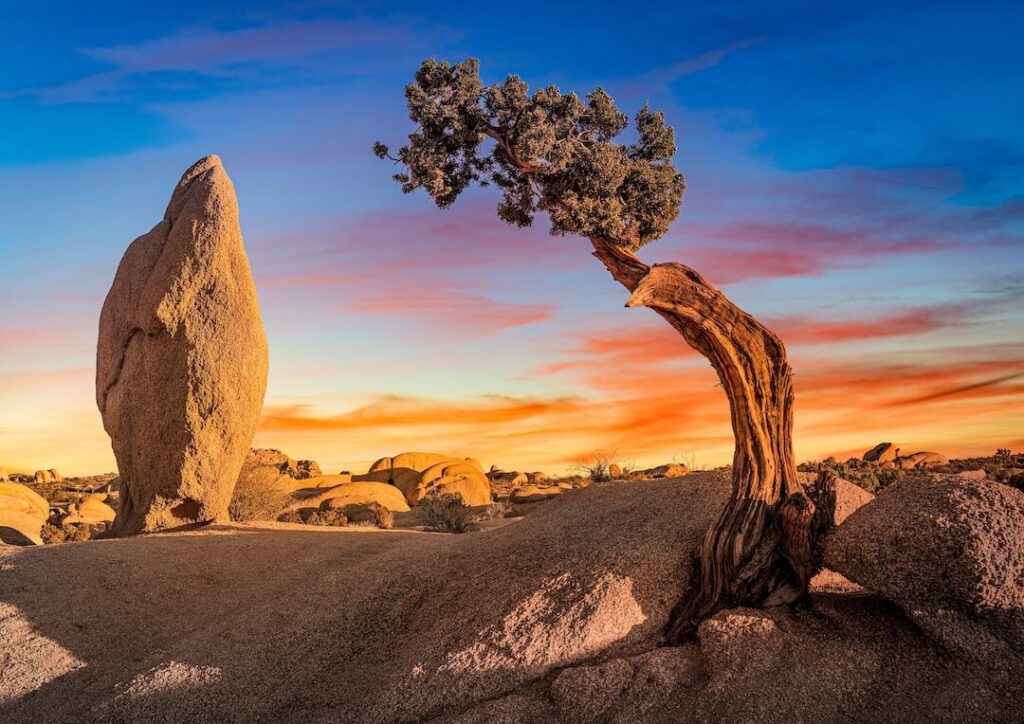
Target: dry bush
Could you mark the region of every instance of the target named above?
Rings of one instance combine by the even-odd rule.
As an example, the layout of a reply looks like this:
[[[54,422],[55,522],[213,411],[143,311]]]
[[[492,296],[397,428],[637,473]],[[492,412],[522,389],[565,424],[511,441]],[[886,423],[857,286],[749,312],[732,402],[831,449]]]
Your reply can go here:
[[[611,479],[611,466],[617,462],[617,449],[606,449],[584,457],[580,461],[573,469],[586,477],[592,482],[604,482]]]
[[[287,501],[288,493],[277,483],[281,473],[271,467],[258,467],[246,471],[241,475],[235,487],[229,506],[229,514],[232,521],[275,520],[281,512]]]
[[[279,515],[277,519],[279,522],[304,524],[305,520],[300,510],[293,509],[284,512]]]
[[[514,506],[509,499],[503,499],[492,502],[487,511],[487,516],[491,519],[502,519],[514,516]]]
[[[40,536],[44,544],[56,544],[68,542],[82,542],[90,540],[91,536],[91,530],[89,525],[83,523],[71,524],[67,526],[56,525],[52,523],[46,523],[41,530]]]
[[[383,505],[373,503],[374,523],[378,528],[385,530],[393,529],[394,523],[394,516],[391,510]]]
[[[420,501],[420,507],[427,529],[441,532],[462,533],[476,529],[476,516],[470,507],[465,505],[460,493],[439,495],[435,494],[429,495]]]
[[[322,509],[303,508],[286,511],[277,517],[278,522],[296,523],[319,526],[325,526],[344,527],[348,526],[348,519],[346,515],[338,510],[328,508]]]
[[[305,521],[309,525],[343,527],[348,526],[348,519],[346,515],[338,510],[327,508],[329,509],[311,510]]]
[[[693,471],[703,470],[698,465],[697,456],[694,450],[688,450],[684,452],[679,452],[673,455],[672,462],[677,464],[684,465],[688,470]]]

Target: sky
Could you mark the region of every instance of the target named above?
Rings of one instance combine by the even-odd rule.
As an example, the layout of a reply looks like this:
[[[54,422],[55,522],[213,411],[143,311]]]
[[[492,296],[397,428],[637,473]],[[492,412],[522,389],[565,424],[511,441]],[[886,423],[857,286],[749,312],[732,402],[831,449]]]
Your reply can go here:
[[[1024,447],[1024,49],[1019,40],[1024,8],[1019,2],[880,2],[564,3],[187,2],[170,3],[4,3],[0,56],[0,463],[10,470],[56,467],[68,475],[116,469],[93,395],[98,314],[124,248],[159,221],[180,173],[203,155],[220,154],[239,195],[241,223],[270,345],[270,381],[255,444],[318,460],[326,472],[361,471],[379,457],[413,449],[472,456],[507,469],[565,471],[597,452],[640,465],[682,460],[700,467],[729,463],[733,449],[727,402],[711,367],[649,309],[625,309],[626,293],[590,255],[587,239],[549,236],[543,219],[526,231],[499,222],[493,189],[473,190],[442,212],[422,194],[404,195],[390,177],[395,168],[371,154],[375,139],[398,147],[411,129],[402,93],[421,60],[478,58],[488,84],[516,72],[533,87],[553,84],[581,95],[601,85],[632,115],[648,100],[676,128],[679,165],[689,184],[680,215],[666,236],[640,253],[647,262],[679,261],[693,267],[784,338],[796,376],[795,448],[798,460],[859,454],[881,441],[963,456]]]

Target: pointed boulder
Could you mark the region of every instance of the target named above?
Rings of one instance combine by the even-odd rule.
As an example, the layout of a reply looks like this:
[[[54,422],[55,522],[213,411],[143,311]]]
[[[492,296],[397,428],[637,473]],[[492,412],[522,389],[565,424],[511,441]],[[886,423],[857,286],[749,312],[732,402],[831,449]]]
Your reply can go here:
[[[120,478],[120,506],[113,530],[123,535],[227,518],[227,507],[254,434],[263,401],[268,373],[267,347],[255,289],[240,230],[235,190],[218,157],[209,155],[185,172],[174,192],[162,221],[127,247],[101,312],[97,356],[96,400],[118,462]]]

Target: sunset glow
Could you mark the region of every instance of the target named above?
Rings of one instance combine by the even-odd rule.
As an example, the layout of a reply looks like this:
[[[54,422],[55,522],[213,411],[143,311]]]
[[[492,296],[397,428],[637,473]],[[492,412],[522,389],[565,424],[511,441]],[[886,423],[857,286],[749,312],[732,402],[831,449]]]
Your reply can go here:
[[[648,99],[675,128],[688,188],[680,216],[666,237],[640,253],[647,262],[680,261],[695,268],[786,341],[795,373],[797,459],[858,455],[882,440],[957,456],[1024,448],[1024,104],[1015,62],[1019,8],[994,27],[964,8],[893,9],[858,7],[816,14],[788,2],[770,12],[757,3],[723,21],[709,8],[658,7],[643,21],[624,17],[613,43],[603,32],[579,35],[569,50],[553,43],[561,18],[544,3],[511,18],[494,9],[466,15],[427,5],[347,8],[315,3],[281,11],[276,3],[221,4],[217,11],[183,2],[118,25],[73,4],[50,20],[52,43],[36,42],[39,9],[10,11],[0,70],[0,252],[4,271],[0,299],[0,463],[10,471],[55,467],[70,475],[116,468],[93,395],[99,310],[126,245],[157,223],[180,173],[204,154],[219,153],[237,189],[241,220],[270,348],[270,384],[255,444],[318,460],[325,472],[362,471],[375,459],[406,450],[436,450],[510,468],[561,472],[600,449],[644,465],[681,459],[712,467],[732,460],[728,404],[711,367],[650,310],[625,308],[626,294],[593,259],[586,239],[549,236],[544,222],[524,231],[498,221],[489,189],[475,190],[443,212],[422,195],[404,195],[370,151],[374,139],[400,144],[409,130],[401,89],[424,57],[479,57],[488,83],[515,71],[533,86],[552,83],[583,92],[602,84],[631,115]],[[920,47],[906,43],[907,27],[958,27],[957,54],[922,33]]]

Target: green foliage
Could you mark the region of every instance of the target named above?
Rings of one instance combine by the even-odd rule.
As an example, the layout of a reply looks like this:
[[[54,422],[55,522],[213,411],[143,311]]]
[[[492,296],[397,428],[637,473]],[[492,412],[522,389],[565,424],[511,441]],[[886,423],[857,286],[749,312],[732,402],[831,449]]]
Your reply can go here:
[[[564,94],[554,85],[530,93],[527,85],[514,74],[491,86],[482,85],[476,58],[453,65],[431,59],[424,61],[405,92],[410,118],[418,126],[394,159],[385,144],[374,143],[374,153],[381,158],[392,158],[404,167],[395,177],[407,193],[423,188],[440,208],[448,208],[469,185],[496,185],[504,193],[497,209],[500,219],[521,227],[530,226],[537,211],[547,212],[555,236],[569,233],[600,238],[634,250],[662,236],[677,215],[686,184],[671,160],[676,150],[673,128],[666,126],[663,115],[644,106],[636,116],[637,144],[622,145],[612,140],[627,127],[627,116],[617,108],[613,99],[600,87],[587,95],[585,102],[573,93]]]

